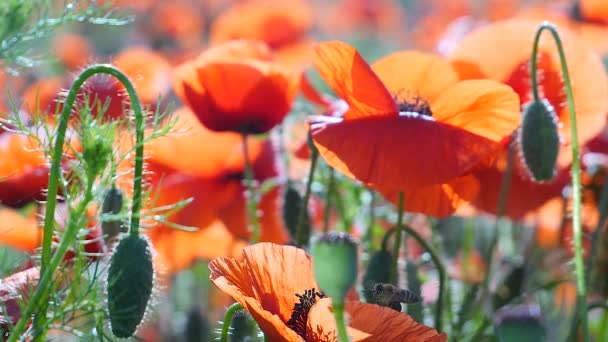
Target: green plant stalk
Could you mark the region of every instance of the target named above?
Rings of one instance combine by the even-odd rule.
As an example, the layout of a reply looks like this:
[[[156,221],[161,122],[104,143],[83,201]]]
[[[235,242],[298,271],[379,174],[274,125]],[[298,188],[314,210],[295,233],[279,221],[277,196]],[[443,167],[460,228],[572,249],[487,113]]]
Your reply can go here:
[[[231,324],[232,318],[236,312],[243,309],[243,307],[238,303],[234,303],[229,307],[225,313],[223,322],[222,323],[222,327],[220,339],[221,342],[228,342],[229,329]]]
[[[369,205],[369,218],[368,225],[364,239],[366,245],[369,251],[372,249],[373,241],[373,237],[375,222],[375,192],[370,189],[368,191],[371,197]]]
[[[507,163],[506,168],[501,181],[501,185],[497,204],[496,217],[494,224],[494,235],[491,241],[488,250],[488,254],[484,256],[488,263],[483,284],[483,289],[486,294],[489,293],[490,280],[491,274],[492,258],[494,254],[494,251],[498,242],[499,222],[500,218],[504,215],[508,199],[512,176],[515,153],[515,145],[511,143],[508,150]]]
[[[72,108],[80,89],[87,79],[98,73],[105,73],[113,76],[124,85],[129,97],[136,121],[136,149],[131,220],[131,234],[138,234],[139,228],[142,192],[143,156],[144,148],[143,143],[145,124],[140,100],[131,81],[124,73],[111,65],[105,64],[97,64],[87,68],[76,78],[71,87],[66,98],[63,109],[60,115],[51,163],[43,238],[41,265],[41,277],[39,284],[11,334],[9,341],[15,341],[23,332],[30,317],[38,307],[39,311],[37,315],[43,324],[46,317],[46,305],[48,294],[48,290],[53,274],[76,236],[78,226],[71,220],[68,224],[64,237],[51,260],[51,248],[60,169],[66,132]],[[84,211],[86,208],[78,208],[77,212]],[[89,201],[83,201],[80,206],[84,206]]]
[[[437,252],[427,243],[423,237],[418,234],[415,230],[410,227],[406,225],[402,228],[406,233],[412,236],[423,248],[426,252],[430,254],[432,260],[438,272],[439,280],[439,288],[437,301],[437,305],[435,315],[435,329],[440,332],[442,331],[442,321],[444,296],[446,283],[446,271],[444,266],[441,261]]]
[[[328,182],[326,191],[325,206],[324,210],[323,233],[327,233],[329,228],[329,223],[331,212],[331,196],[333,191],[335,179],[335,170],[329,166],[329,171]]]
[[[309,241],[304,241],[306,235],[304,229],[304,225],[306,218],[306,212],[308,209],[308,204],[310,197],[312,189],[312,184],[313,182],[319,154],[317,150],[313,149],[312,151],[310,168],[306,186],[305,194],[300,209],[297,227],[296,232],[296,246],[301,247],[305,246]]]
[[[253,244],[259,242],[260,236],[260,226],[258,214],[258,197],[255,182],[255,176],[249,155],[248,142],[248,134],[244,132],[242,133],[243,147],[243,154],[245,167],[244,171],[245,181],[247,189],[247,194],[245,197],[248,216],[248,222],[249,230],[251,233],[250,243]]]
[[[571,137],[572,163],[571,170],[573,189],[573,231],[575,254],[574,258],[577,289],[577,313],[573,319],[575,321],[580,318],[582,324],[583,338],[584,341],[589,341],[589,331],[587,313],[586,292],[587,294],[582,241],[582,230],[581,213],[582,193],[579,149],[576,114],[571,84],[571,81],[561,39],[554,25],[548,22],[544,22],[540,26],[537,31],[535,36],[531,60],[531,79],[534,99],[539,101],[539,96],[537,88],[537,59],[538,47],[541,35],[544,30],[548,30],[552,35],[557,47],[562,71],[571,127]]]
[[[393,246],[392,255],[392,260],[389,279],[392,284],[397,285],[398,281],[398,268],[399,252],[402,240],[403,221],[404,211],[404,194],[402,191],[399,193],[398,204],[397,223],[395,229],[395,238]]]
[[[344,316],[344,303],[342,298],[340,301],[335,300],[338,298],[332,298],[332,303],[333,311],[336,322],[336,326],[338,334],[338,342],[350,342],[347,331]]]

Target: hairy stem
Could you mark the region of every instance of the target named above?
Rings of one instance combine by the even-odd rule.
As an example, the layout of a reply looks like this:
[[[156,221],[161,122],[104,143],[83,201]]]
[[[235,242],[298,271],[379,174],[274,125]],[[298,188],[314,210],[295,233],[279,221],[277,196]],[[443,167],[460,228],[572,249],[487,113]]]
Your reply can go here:
[[[306,216],[306,212],[308,209],[308,204],[310,197],[312,189],[312,185],[314,178],[316,168],[318,159],[318,152],[316,149],[312,149],[310,169],[307,181],[305,193],[300,209],[297,226],[296,233],[296,246],[302,247],[308,244],[308,241],[306,241],[305,226]]]
[[[244,173],[246,186],[247,188],[245,196],[248,216],[248,224],[251,235],[250,243],[253,244],[259,242],[260,236],[260,226],[258,214],[258,197],[255,177],[249,154],[248,137],[248,133],[242,133],[243,147],[243,153],[245,168]]]

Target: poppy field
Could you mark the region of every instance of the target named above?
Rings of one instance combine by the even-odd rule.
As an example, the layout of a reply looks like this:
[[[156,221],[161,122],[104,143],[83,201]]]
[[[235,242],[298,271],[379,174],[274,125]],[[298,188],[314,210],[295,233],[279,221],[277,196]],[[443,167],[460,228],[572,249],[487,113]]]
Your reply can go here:
[[[0,336],[6,341],[380,341],[608,341],[608,0],[4,0],[0,2]]]

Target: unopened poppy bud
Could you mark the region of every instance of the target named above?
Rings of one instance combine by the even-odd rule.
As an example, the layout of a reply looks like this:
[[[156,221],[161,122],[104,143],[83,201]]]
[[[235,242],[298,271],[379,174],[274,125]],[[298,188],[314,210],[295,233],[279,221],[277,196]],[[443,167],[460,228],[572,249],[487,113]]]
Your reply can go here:
[[[132,336],[142,321],[147,308],[153,287],[154,279],[154,272],[151,248],[148,240],[140,235],[136,234],[127,234],[118,242],[111,259],[107,282],[107,293],[108,309],[112,332],[116,337],[125,338]]]
[[[85,164],[87,175],[90,177],[94,177],[102,173],[111,159],[113,151],[112,145],[114,140],[112,129],[107,129],[94,123],[82,128],[83,129],[81,141],[83,146],[82,155]]]
[[[542,101],[535,101],[527,105],[523,113],[522,123],[519,132],[519,138],[520,156],[524,164],[532,179],[537,182],[549,181],[556,175],[556,164],[559,150],[560,142],[558,130],[557,117],[553,108],[547,100]]]
[[[390,277],[392,261],[392,255],[389,251],[381,249],[372,254],[367,267],[366,272],[363,277],[364,297],[368,303],[374,303],[374,292],[373,288],[375,284],[382,283],[390,283]]]
[[[122,210],[124,199],[123,191],[113,186],[104,193],[101,212],[101,225],[104,236],[109,240],[118,235],[119,233],[125,231],[122,229],[123,221],[119,218],[112,218],[104,217],[104,215],[119,215]]]
[[[520,305],[512,305],[504,307],[495,314],[494,324],[499,341],[542,341],[546,339],[547,335],[546,328],[542,319],[540,306],[537,304],[522,304]]]
[[[292,238],[296,237],[300,212],[303,204],[303,200],[299,192],[294,188],[292,184],[288,183],[283,198],[282,214],[284,222]],[[304,233],[304,241],[309,241],[311,228],[310,225],[310,219],[308,211],[306,211],[303,225]]]
[[[331,297],[333,301],[341,301],[346,295],[349,289],[353,287],[356,281],[358,264],[357,257],[357,242],[351,235],[341,232],[331,232],[321,235],[313,244],[311,250],[313,261],[313,267],[315,278],[323,293]]]
[[[232,318],[230,325],[230,341],[252,341],[256,338],[258,331],[258,326],[256,322],[246,310],[239,310]]]

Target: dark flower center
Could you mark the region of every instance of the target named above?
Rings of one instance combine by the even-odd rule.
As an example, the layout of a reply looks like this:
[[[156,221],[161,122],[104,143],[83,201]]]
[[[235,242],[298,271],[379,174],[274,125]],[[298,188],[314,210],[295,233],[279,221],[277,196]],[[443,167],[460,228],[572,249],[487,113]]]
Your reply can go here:
[[[423,97],[417,94],[409,94],[409,93],[404,96],[401,93],[394,95],[395,101],[398,106],[399,112],[410,112],[432,117],[432,113],[429,102]]]
[[[295,304],[290,318],[287,323],[287,326],[297,333],[300,336],[306,340],[306,326],[309,312],[311,308],[316,302],[317,298],[325,298],[326,296],[322,293],[316,292],[315,287],[309,290],[305,290],[304,294],[295,294],[296,297],[299,298],[299,303]]]

